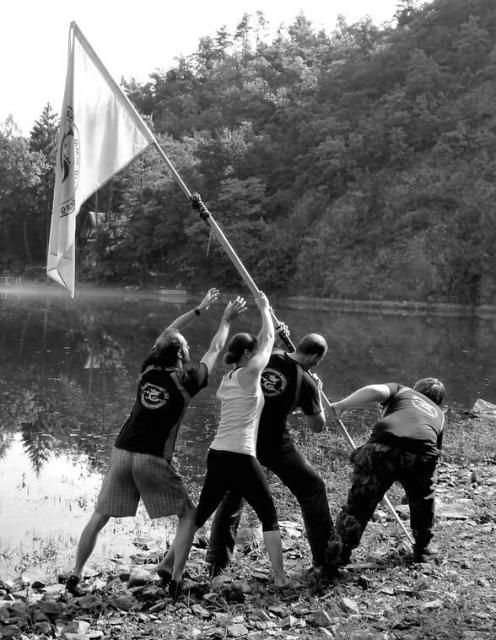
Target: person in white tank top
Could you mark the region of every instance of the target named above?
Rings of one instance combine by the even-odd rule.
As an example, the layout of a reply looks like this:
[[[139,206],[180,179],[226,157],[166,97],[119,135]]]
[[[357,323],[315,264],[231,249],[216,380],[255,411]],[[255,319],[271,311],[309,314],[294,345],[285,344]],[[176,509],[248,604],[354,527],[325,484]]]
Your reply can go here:
[[[264,402],[260,381],[261,375],[270,357],[274,342],[274,330],[268,300],[261,291],[256,299],[263,325],[257,338],[245,332],[237,334],[230,340],[224,361],[235,367],[222,378],[217,395],[221,402],[221,416],[218,430],[209,450],[207,461],[207,472],[198,505],[195,520],[195,530],[201,527],[217,508],[227,491],[234,490],[241,494],[254,509],[262,523],[264,542],[270,558],[275,587],[286,587],[290,582],[284,571],[281,538],[274,504],[261,466],[256,457],[256,440],[259,420]],[[180,584],[176,589],[180,593]]]

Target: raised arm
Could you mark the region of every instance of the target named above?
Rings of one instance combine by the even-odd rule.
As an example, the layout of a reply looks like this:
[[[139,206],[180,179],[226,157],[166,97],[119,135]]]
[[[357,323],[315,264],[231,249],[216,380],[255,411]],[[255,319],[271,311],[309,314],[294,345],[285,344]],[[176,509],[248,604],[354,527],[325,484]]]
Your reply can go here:
[[[316,413],[307,416],[307,424],[312,431],[316,433],[320,433],[323,429],[326,422],[326,418],[324,410],[322,404],[322,395],[323,384],[320,378],[314,373],[309,372],[317,388],[318,400],[319,400],[320,410]]]
[[[256,298],[256,302],[260,312],[262,323],[261,329],[258,335],[258,348],[257,352],[249,361],[239,374],[239,376],[245,386],[249,386],[252,384],[259,384],[259,379],[263,370],[267,364],[271,355],[275,338],[275,334],[268,300],[264,293],[260,292]]]
[[[369,404],[378,402],[383,403],[389,399],[391,394],[391,391],[388,385],[382,384],[376,385],[368,385],[357,390],[343,399],[335,403],[332,403],[331,406],[339,417],[343,411],[367,406]]]
[[[229,333],[231,322],[246,311],[246,303],[244,298],[238,296],[234,301],[228,303],[225,309],[218,328],[212,339],[208,350],[201,359],[201,362],[205,364],[209,373],[214,369],[218,356],[224,347]]]
[[[162,331],[156,342],[160,342],[164,335],[168,332],[173,330],[180,331],[195,318],[199,316],[209,308],[211,304],[217,301],[219,294],[219,290],[215,288],[210,288],[207,293],[199,304],[191,310],[175,319],[171,324]]]

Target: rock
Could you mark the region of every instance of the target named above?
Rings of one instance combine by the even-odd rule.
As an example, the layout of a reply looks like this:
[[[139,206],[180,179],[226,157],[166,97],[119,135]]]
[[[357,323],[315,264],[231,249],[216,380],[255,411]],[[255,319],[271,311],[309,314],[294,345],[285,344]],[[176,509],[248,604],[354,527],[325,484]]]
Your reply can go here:
[[[267,621],[271,621],[271,618],[268,613],[261,609],[255,609],[251,614],[251,619],[254,620]]]
[[[128,611],[139,607],[139,603],[137,599],[133,596],[125,594],[120,595],[116,595],[109,598],[109,603],[113,606],[124,611]]]
[[[2,638],[18,638],[20,633],[21,633],[21,629],[16,625],[8,625],[0,628],[0,633]]]
[[[279,521],[279,525],[282,530],[289,536],[293,537],[298,538],[302,537],[302,527],[299,523],[291,521]]]
[[[193,604],[191,608],[194,614],[204,619],[208,619],[212,617],[212,614],[201,606],[200,604]]]
[[[233,585],[234,589],[235,589],[241,593],[246,594],[251,593],[253,589],[249,583],[246,579],[242,579],[240,580],[236,580]]]
[[[272,605],[268,607],[268,610],[275,615],[282,618],[283,617],[289,614],[289,610],[287,606],[283,605]]]
[[[282,629],[286,629],[295,627],[298,621],[299,620],[295,617],[291,615],[284,617],[281,621],[280,625]]]
[[[31,585],[32,588],[42,588],[45,586],[46,580],[45,572],[38,567],[29,567],[21,576],[21,580],[24,585]]]
[[[134,567],[131,572],[128,583],[128,587],[133,587],[146,585],[147,583],[151,581],[152,577],[149,571],[141,567]]]
[[[45,596],[50,598],[51,597],[55,598],[59,596],[65,592],[65,585],[63,584],[51,584],[53,585],[49,585],[45,586],[44,590]]]
[[[443,606],[443,602],[439,599],[435,599],[435,600],[424,603],[421,606],[422,609],[426,609],[430,610],[439,608]]]
[[[496,418],[496,405],[484,400],[479,398],[474,404],[471,410],[472,413],[479,417],[483,417]]]
[[[312,615],[314,624],[320,627],[330,627],[332,623],[332,619],[326,611],[322,610],[314,611]]]
[[[37,622],[48,621],[48,618],[46,614],[39,610],[35,610],[32,615],[32,618],[33,622]]]
[[[354,563],[346,565],[346,570],[355,572],[356,571],[361,571],[367,569],[375,569],[379,567],[379,564],[375,562],[356,562],[358,563]]]
[[[374,585],[372,578],[363,574],[358,577],[357,581],[357,585],[363,589],[365,590],[368,589]]]
[[[74,620],[69,623],[63,628],[62,633],[73,633],[81,635],[85,635],[91,625],[87,621],[81,620]]]
[[[349,598],[345,597],[343,597],[340,602],[340,605],[343,610],[348,613],[355,614],[359,614],[359,608],[357,603],[353,600]]]
[[[52,636],[52,628],[49,622],[47,621],[39,621],[34,624],[34,628],[36,632],[43,635]]]
[[[444,502],[441,500],[436,501],[436,517],[441,518],[449,519],[466,520],[475,517],[476,510],[474,502],[469,498],[459,498],[450,500],[450,502]]]
[[[232,583],[232,579],[227,576],[223,575],[219,575],[212,579],[211,583],[210,584],[210,588],[214,591],[218,591],[222,590],[222,588],[231,583]]]
[[[150,613],[155,613],[164,609],[165,609],[166,605],[166,603],[164,602],[158,602],[158,603],[149,608],[148,611]]]
[[[403,520],[408,520],[410,516],[410,514],[409,505],[400,504],[400,505],[395,506],[395,509],[398,514]]]
[[[61,614],[63,607],[59,603],[52,600],[43,600],[39,602],[39,607],[46,615],[51,616],[56,616]]]
[[[247,634],[248,634],[248,629],[243,625],[245,624],[232,624],[227,627],[227,632],[229,636],[235,638],[243,636]]]
[[[87,610],[95,609],[102,605],[102,600],[96,596],[92,594],[88,594],[74,599],[73,602],[82,609]]]

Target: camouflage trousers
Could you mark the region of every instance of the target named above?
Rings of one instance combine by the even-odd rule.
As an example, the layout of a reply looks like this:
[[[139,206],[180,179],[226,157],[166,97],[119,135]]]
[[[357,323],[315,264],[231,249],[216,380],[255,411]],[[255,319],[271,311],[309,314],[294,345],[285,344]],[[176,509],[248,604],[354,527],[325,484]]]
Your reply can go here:
[[[358,546],[364,530],[378,504],[392,484],[397,481],[403,486],[408,500],[410,511],[410,524],[417,549],[426,549],[431,539],[434,516],[434,501],[433,476],[439,454],[426,451],[412,450],[370,441],[353,452],[351,458],[353,464],[352,483],[346,502],[338,516],[335,525],[336,534],[328,543],[327,562],[332,566],[348,564],[353,549]]]

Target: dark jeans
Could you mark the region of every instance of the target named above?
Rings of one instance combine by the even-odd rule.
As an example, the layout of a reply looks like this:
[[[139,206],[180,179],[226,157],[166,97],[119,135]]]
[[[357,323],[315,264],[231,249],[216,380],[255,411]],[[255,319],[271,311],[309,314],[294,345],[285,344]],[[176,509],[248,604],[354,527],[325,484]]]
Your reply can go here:
[[[329,508],[324,482],[320,477],[291,443],[285,443],[281,448],[259,455],[260,463],[274,472],[289,489],[299,502],[314,563],[322,565],[325,561],[328,541],[334,530]],[[229,490],[216,512],[212,526],[208,550],[206,561],[223,569],[230,562],[234,548],[237,530],[245,502],[240,494]]]
[[[403,486],[409,503],[411,527],[417,549],[425,549],[431,540],[434,520],[434,506],[433,475],[437,464],[438,454],[418,449],[412,450],[375,442],[369,442],[352,453],[351,460],[353,464],[352,483],[346,503],[337,517],[335,538],[329,545],[329,563],[334,564],[346,564],[349,560],[351,552],[359,543],[365,528],[372,516],[375,509],[393,483],[397,481]]]

